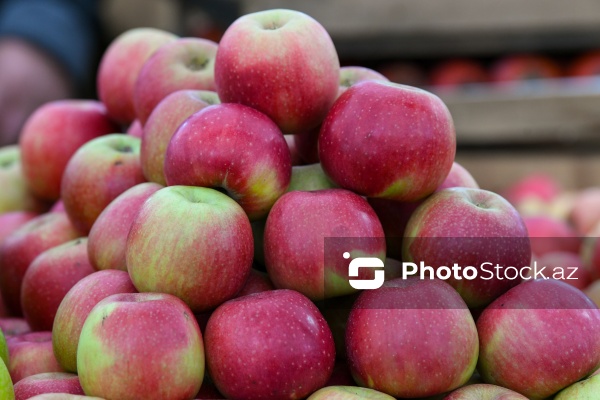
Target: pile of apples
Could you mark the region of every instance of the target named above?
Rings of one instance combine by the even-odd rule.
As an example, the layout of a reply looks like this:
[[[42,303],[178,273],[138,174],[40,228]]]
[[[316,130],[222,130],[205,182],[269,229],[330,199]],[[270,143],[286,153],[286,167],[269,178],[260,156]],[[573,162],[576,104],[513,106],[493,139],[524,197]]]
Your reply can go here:
[[[97,78],[99,100],[66,100],[43,105],[28,119],[17,146],[0,149],[0,290],[3,302],[0,348],[0,399],[75,399],[79,398],[130,399],[383,399],[404,398],[459,399],[584,399],[600,391],[600,310],[581,290],[557,279],[426,279],[403,275],[404,262],[424,263],[437,269],[453,263],[479,266],[483,261],[516,266],[529,265],[535,247],[525,222],[515,207],[502,196],[479,188],[469,172],[454,162],[456,139],[451,115],[440,98],[423,90],[390,82],[377,72],[361,67],[340,67],[336,50],[326,30],[310,16],[291,10],[271,10],[242,16],[229,27],[219,43],[141,27],[118,36],[103,55]],[[359,264],[364,260],[384,263],[382,288],[359,291],[350,280],[374,280],[382,272]]]

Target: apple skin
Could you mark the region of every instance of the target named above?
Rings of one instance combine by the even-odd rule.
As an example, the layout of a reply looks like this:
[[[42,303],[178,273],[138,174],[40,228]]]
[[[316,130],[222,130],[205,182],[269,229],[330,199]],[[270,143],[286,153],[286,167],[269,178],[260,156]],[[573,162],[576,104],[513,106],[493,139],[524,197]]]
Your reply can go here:
[[[564,274],[564,279],[558,279],[580,290],[582,290],[589,286],[592,281],[591,272],[586,268],[582,259],[578,254],[564,251],[556,251],[554,252],[549,252],[535,259],[539,268],[545,266],[547,267],[545,275],[550,278],[553,274],[557,274],[557,278]],[[574,272],[571,268],[578,268]],[[570,277],[572,279],[566,279]]]
[[[227,399],[238,399],[259,398],[263,399],[304,398],[314,391],[324,386],[333,370],[335,358],[335,350],[331,333],[324,319],[316,307],[308,298],[297,292],[285,289],[253,294],[226,302],[214,311],[207,324],[205,338],[208,371],[216,387]]]
[[[100,214],[115,198],[128,189],[138,184],[145,182],[140,163],[140,139],[125,134],[112,134],[89,141],[78,150],[69,161],[64,173],[61,190],[61,196],[67,214],[75,227],[87,235]]]
[[[26,271],[33,260],[43,252],[51,248],[82,236],[70,222],[66,214],[62,213],[47,213],[30,220],[4,239],[0,246],[0,290],[2,294],[3,301],[9,312],[16,316],[22,315],[21,300],[21,285]]]
[[[417,88],[381,81],[362,81],[349,88],[338,99],[329,111],[320,131],[318,145],[321,163],[328,176],[341,187],[369,197],[385,198],[400,201],[416,201],[432,193],[444,180],[450,171],[453,163],[456,149],[456,137],[452,118],[446,106],[437,96]]]
[[[172,294],[180,298],[196,313],[207,311],[234,297],[244,286],[251,269],[253,253],[253,241],[250,223],[242,208],[229,197],[213,189],[194,187],[171,186],[158,191],[143,204],[131,227],[126,246],[126,261],[129,274],[139,292],[156,292]]]
[[[160,101],[168,95],[176,91],[185,89],[190,90],[204,90],[215,91],[214,72],[215,57],[217,52],[218,44],[210,40],[199,38],[180,38],[170,43],[164,44],[145,62],[138,76],[134,89],[133,98],[137,118],[144,126],[152,111]]]
[[[44,394],[36,395],[29,400],[105,400],[98,397],[87,396],[83,395],[78,395],[63,393],[46,393]]]
[[[360,399],[369,400],[393,400],[393,397],[381,392],[371,389],[352,386],[329,386],[320,389],[307,398],[307,400],[362,400]]]
[[[9,212],[24,211],[33,212],[47,210],[48,206],[32,195],[22,171],[21,158],[21,152],[19,146],[15,145],[10,146],[0,147],[0,185],[3,189],[0,193],[0,214]]]
[[[355,257],[377,257],[385,261],[385,245],[383,230],[376,215],[365,199],[352,192],[342,189],[328,189],[313,191],[296,191],[287,193],[278,200],[267,218],[264,235],[264,245],[266,269],[272,281],[277,288],[296,290],[313,300],[320,300],[356,292],[348,282],[348,261],[341,257],[346,251]],[[362,267],[359,279],[372,279],[372,271],[366,271]],[[335,238],[325,244],[327,237]]]
[[[554,217],[543,215],[537,215],[533,216],[524,216],[523,220],[527,228],[531,241],[532,252],[537,256],[542,256],[550,252],[560,251],[578,253],[580,249],[582,241],[578,234],[569,224],[564,221]]]
[[[134,219],[142,205],[149,197],[163,187],[159,184],[147,182],[136,185],[125,191],[110,203],[102,212],[94,223],[88,235],[87,248],[91,264],[97,270],[112,269],[127,270],[126,261],[126,241]]]
[[[0,246],[5,238],[9,236],[13,232],[26,223],[38,216],[39,215],[33,212],[21,211],[14,211],[0,214]]]
[[[61,302],[69,290],[80,280],[94,272],[93,268],[89,261],[87,249],[87,238],[79,238],[52,248],[42,253],[30,264],[23,278],[21,290],[21,301],[24,317],[33,331],[48,331],[52,330],[55,316]]]
[[[137,28],[126,31],[113,40],[103,55],[99,65],[96,84],[99,98],[105,104],[110,117],[121,124],[130,124],[135,118],[135,109],[133,98],[135,83],[144,64],[157,49],[165,44],[176,40],[177,36],[171,33],[162,30],[151,28]]]
[[[535,54],[516,54],[501,58],[492,65],[490,72],[490,80],[497,83],[508,83],[534,79],[548,79],[557,78],[562,75],[562,71],[556,62],[547,57]]]
[[[386,239],[387,256],[391,257],[401,259],[402,255],[402,241],[408,221],[413,213],[424,200],[424,199],[413,202],[401,202],[392,200],[376,198],[367,198],[368,202],[373,208],[382,224]],[[478,189],[479,185],[468,171],[456,162],[454,162],[448,175],[434,193],[447,188],[456,187],[462,187]]]
[[[14,385],[15,396],[15,400],[26,400],[40,394],[51,393],[60,393],[80,395],[85,395],[79,381],[77,375],[66,373],[52,372],[54,373],[43,373],[27,377],[21,380]]]
[[[298,11],[278,9],[246,14],[239,18],[229,26],[219,43],[215,65],[215,80],[219,96],[224,103],[239,103],[255,108],[270,117],[286,135],[306,132],[320,124],[337,96],[340,70],[339,61],[333,42],[324,27],[311,17]]]
[[[66,371],[77,373],[77,348],[81,331],[84,323],[92,308],[103,299],[114,294],[137,292],[129,276],[125,271],[113,270],[106,270],[93,273],[77,282],[65,296],[59,307],[54,320],[52,340],[54,352],[57,360]]]
[[[7,367],[4,362],[0,361],[0,395],[2,399],[10,400],[14,400],[14,389],[10,374]]]
[[[292,167],[291,180],[286,192],[297,191],[311,191],[335,188],[335,184],[327,177],[320,164],[314,164]]]
[[[476,61],[471,59],[450,59],[439,64],[431,71],[430,84],[435,87],[436,91],[445,92],[465,90],[469,84],[488,82],[489,77],[482,65]]]
[[[575,199],[570,213],[568,217],[570,221],[578,232],[582,235],[589,235],[600,222],[600,187],[591,187],[580,192]]]
[[[4,332],[5,337],[14,336],[22,334],[31,332],[31,330],[24,318],[18,318],[6,317],[4,318],[0,318],[0,329]]]
[[[348,319],[346,331],[346,343],[349,365],[355,380],[359,385],[381,391],[396,397],[408,398],[431,396],[452,390],[465,384],[472,375],[476,365],[478,353],[478,339],[475,323],[466,305],[457,292],[448,284],[440,280],[421,280],[417,278],[387,280],[380,289],[363,291],[353,306]]]
[[[142,138],[144,129],[141,123],[137,118],[136,120],[135,120],[131,123],[126,132],[127,134],[135,137]]]
[[[23,172],[29,187],[36,196],[49,201],[56,201],[60,195],[62,177],[68,161],[83,144],[97,137],[118,131],[118,127],[109,120],[106,109],[100,102],[89,100],[60,100],[45,104],[39,108],[29,117],[24,126],[19,139]]]
[[[207,106],[220,103],[217,93],[209,91],[181,90],[168,95],[158,104],[149,117],[144,127],[140,156],[143,173],[148,180],[166,186],[166,180],[164,174],[164,161],[168,145],[177,128],[191,115]]]
[[[487,384],[474,384],[465,386],[456,390],[444,398],[444,400],[528,400],[525,396],[511,390],[499,386]]]
[[[462,267],[473,266],[478,270],[478,278],[471,280],[450,278],[446,281],[459,292],[469,307],[476,308],[487,305],[503,293],[520,283],[520,279],[506,279],[502,276],[489,277],[488,273],[484,272],[481,265],[487,262],[494,265],[486,268],[489,272],[497,264],[504,267],[522,268],[531,264],[531,246],[526,227],[521,217],[511,204],[499,195],[486,190],[466,188],[449,188],[436,193],[423,202],[412,215],[408,221],[403,241],[403,261],[418,263],[422,262],[435,269],[440,266],[451,266],[455,263]]]
[[[28,333],[7,337],[7,343],[9,354],[9,364],[8,368],[14,384],[29,376],[49,372],[65,372],[57,361],[53,352],[52,345],[52,333],[48,331]]]
[[[187,119],[177,130],[170,141],[164,163],[165,177],[169,186],[178,185],[213,187],[222,188],[241,205],[251,221],[265,217],[275,202],[287,189],[291,176],[291,156],[285,140],[277,126],[265,115],[249,107],[239,104],[221,104],[204,108]]]
[[[373,80],[388,81],[390,80],[380,73],[372,69],[360,66],[345,66],[340,68],[339,80],[338,97],[343,93],[350,87],[359,82],[367,80]]]
[[[498,298],[484,310],[477,322],[477,326],[480,338],[480,356],[478,364],[478,370],[485,382],[502,386],[518,392],[531,399],[544,399],[595,371],[600,361],[600,312],[590,299],[577,289],[561,281],[549,279],[529,281],[517,286]],[[542,364],[544,368],[535,367]]]
[[[509,186],[502,194],[507,200],[517,207],[522,203],[535,199],[546,203],[550,202],[560,195],[561,189],[557,181],[553,178],[544,174],[539,173],[529,175]]]
[[[561,391],[555,396],[553,400],[593,400],[600,392],[600,377],[599,370],[598,370],[587,378],[581,381],[574,383]]]
[[[92,309],[83,326],[77,350],[77,362],[79,379],[86,395],[110,399],[132,400],[139,399],[191,399],[199,391],[204,376],[205,360],[202,335],[190,309],[179,299],[172,295],[159,293],[134,293],[130,294],[114,294],[102,300]]]

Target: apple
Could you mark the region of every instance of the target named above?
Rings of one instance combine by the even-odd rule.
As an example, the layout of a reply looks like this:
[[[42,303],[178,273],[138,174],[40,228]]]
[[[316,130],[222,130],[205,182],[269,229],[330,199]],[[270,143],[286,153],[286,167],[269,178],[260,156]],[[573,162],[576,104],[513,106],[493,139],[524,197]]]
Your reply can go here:
[[[520,393],[530,399],[544,399],[592,373],[600,363],[600,311],[581,291],[563,282],[554,279],[542,280],[538,279],[522,283],[498,298],[484,310],[477,322],[480,341],[480,356],[478,364],[478,370],[485,382],[502,386]]]
[[[307,398],[307,400],[362,400],[360,399],[369,400],[393,400],[393,397],[381,392],[371,389],[352,386],[343,386],[330,386],[320,389]]]
[[[66,213],[64,206],[64,203],[61,201],[63,200],[58,200],[51,207],[49,212],[64,212]]]
[[[532,250],[535,255],[540,256],[550,252],[560,251],[578,253],[580,249],[582,241],[575,230],[564,221],[550,216],[540,215],[534,216],[524,216],[523,220],[527,228],[531,241]]]
[[[0,328],[0,359],[5,363],[3,364],[8,365],[9,361],[9,356],[8,349],[6,341],[6,338],[2,330]]]
[[[12,380],[14,384],[29,376],[47,372],[65,372],[55,358],[52,347],[52,333],[48,331],[28,333],[7,337],[7,345],[9,353],[9,363],[8,367]]]
[[[21,132],[19,143],[21,151],[21,162],[24,176],[30,189],[36,196],[53,202],[59,198],[63,173],[69,160],[80,146],[97,137],[118,131],[118,127],[109,120],[106,109],[100,102],[89,100],[60,100],[47,103],[37,109],[27,120]]]
[[[339,186],[369,197],[385,198],[401,201],[416,201],[432,193],[444,180],[450,171],[455,156],[456,140],[452,118],[444,103],[435,95],[420,89],[382,81],[362,81],[349,88],[337,100],[327,115],[320,132],[318,144],[320,161],[326,174]]]
[[[4,239],[0,246],[0,289],[4,303],[10,313],[16,316],[22,315],[21,300],[21,285],[27,269],[33,260],[44,251],[61,244],[80,237],[80,233],[75,228],[64,213],[48,213],[30,220]]]
[[[291,156],[284,138],[277,126],[265,115],[249,107],[239,104],[221,104],[207,107],[191,116],[177,129],[168,146],[164,164],[164,172],[168,186],[179,185],[211,187],[220,188],[240,204],[251,220],[259,219],[265,217],[275,202],[287,189],[291,175]]]
[[[226,398],[235,399],[259,398],[264,399],[303,398],[325,385],[334,368],[335,354],[334,345],[331,333],[324,319],[314,304],[308,298],[297,292],[284,289],[253,294],[226,302],[214,311],[207,324],[205,335],[205,344],[208,371],[216,387]]]
[[[100,100],[105,104],[110,117],[120,123],[125,124],[131,123],[135,118],[135,110],[133,98],[135,83],[144,64],[153,53],[160,47],[165,44],[176,40],[177,36],[165,31],[153,28],[136,28],[124,32],[114,39],[102,56],[97,75],[97,90]]]
[[[140,121],[137,119],[131,123],[126,132],[127,134],[135,137],[142,138],[144,130],[142,125]]]
[[[555,396],[553,400],[593,400],[600,392],[600,370],[598,370],[587,378],[581,381],[574,383],[561,391]]]
[[[252,265],[253,241],[250,223],[242,208],[229,197],[213,189],[195,187],[171,186],[155,192],[142,206],[132,225],[126,244],[126,261],[128,272],[137,290],[141,292],[158,292],[172,294],[180,298],[196,313],[207,311],[234,297],[246,282]]]
[[[511,390],[499,386],[481,383],[483,384],[478,384],[468,385],[454,391],[443,399],[445,400],[528,400],[525,396]]]
[[[67,373],[54,372],[50,373],[43,373],[30,376],[23,379],[16,383],[14,387],[15,395],[15,400],[24,400],[29,399],[40,394],[51,393],[58,393],[84,395],[83,389],[82,389],[77,375]]]
[[[390,80],[380,73],[372,69],[360,66],[345,66],[340,68],[339,80],[338,97],[343,93],[350,87],[359,82],[367,80],[375,80],[388,81]]]
[[[523,268],[530,265],[531,257],[531,246],[526,227],[521,217],[511,204],[499,195],[486,190],[467,188],[449,188],[436,193],[423,202],[412,215],[408,221],[402,245],[403,261],[431,267],[459,292],[469,307],[474,308],[485,306],[503,293],[521,282]],[[452,268],[456,262],[461,269],[459,273],[446,274],[441,267]],[[423,270],[425,277],[429,277],[433,273]],[[467,267],[472,267],[476,272],[469,272]]]
[[[291,134],[306,132],[320,124],[337,96],[340,70],[339,61],[333,42],[324,27],[311,17],[301,12],[283,9],[275,9],[248,14],[240,17],[228,27],[219,43],[215,64],[215,80],[219,96],[224,103],[239,103],[259,110],[275,122],[284,133]]]
[[[0,184],[3,189],[0,193],[0,214],[19,211],[28,211],[30,212],[41,211],[48,208],[45,204],[34,196],[29,189],[26,180],[22,171],[21,160],[21,152],[19,146],[15,145],[0,147]]]
[[[580,192],[574,200],[571,212],[569,215],[569,219],[577,231],[582,235],[590,234],[595,227],[600,223],[600,187],[590,187]]]
[[[329,189],[313,191],[296,191],[287,193],[276,202],[267,219],[264,235],[264,246],[266,269],[275,287],[296,290],[313,300],[321,300],[355,292],[348,280],[348,260],[342,257],[346,252],[353,257],[376,257],[385,260],[385,246],[383,230],[376,215],[365,199],[347,190],[341,189]],[[371,279],[373,271],[366,271],[362,268],[358,279]]]
[[[145,62],[137,78],[133,94],[133,98],[137,119],[144,125],[152,111],[160,101],[168,95],[179,90],[207,90],[212,91],[216,89],[214,79],[214,66],[218,45],[210,40],[199,38],[180,38],[170,43],[164,44]]]
[[[15,211],[11,212],[7,212],[0,214],[0,246],[5,238],[9,236],[13,232],[26,223],[31,220],[37,217],[39,215],[33,212],[23,211]]]
[[[397,258],[402,258],[402,241],[408,221],[415,210],[421,205],[424,200],[420,200],[412,202],[404,202],[378,198],[368,198],[367,200],[376,213],[382,225],[386,239],[387,256]],[[454,162],[448,175],[435,192],[448,188],[455,187],[464,187],[478,189],[478,184],[469,172],[457,162]]]
[[[164,161],[168,144],[178,127],[191,115],[207,106],[220,103],[217,94],[211,91],[181,90],[168,95],[158,104],[149,117],[144,127],[140,156],[143,173],[148,180],[166,186],[166,180],[164,176]]]
[[[430,80],[430,84],[435,87],[434,90],[440,92],[459,91],[467,89],[470,84],[487,82],[489,78],[487,73],[480,63],[471,59],[450,59],[442,62],[435,66],[431,72]]]
[[[560,195],[561,191],[560,185],[554,178],[542,173],[537,173],[535,174],[531,174],[519,180],[507,188],[502,194],[507,200],[517,207],[522,203],[534,200],[544,203],[549,203],[554,200]]]
[[[24,318],[5,317],[0,319],[0,328],[6,337],[18,335],[31,332],[31,330]]]
[[[548,79],[557,78],[562,75],[562,71],[556,62],[549,58],[541,55],[533,54],[516,54],[501,58],[492,65],[490,73],[490,79],[494,82],[503,83],[536,79]]]
[[[0,398],[8,400],[14,400],[14,389],[10,374],[7,367],[4,362],[0,361]]]
[[[587,52],[586,52],[574,59],[571,63],[567,72],[567,75],[571,77],[580,77],[595,76],[600,75],[600,50],[592,50]]]
[[[64,297],[57,311],[52,330],[52,338],[54,353],[58,362],[67,371],[77,373],[77,348],[82,327],[92,308],[103,299],[113,294],[126,293],[135,293],[136,289],[125,271],[113,270],[106,270],[92,273],[75,284]]]
[[[94,272],[93,268],[89,261],[87,249],[87,238],[80,238],[49,249],[37,256],[29,266],[23,278],[21,290],[21,305],[26,320],[33,331],[48,331],[52,330],[55,316],[61,302],[69,290],[80,280]]]
[[[61,196],[67,214],[72,222],[82,233],[87,234],[100,214],[115,198],[128,189],[140,183],[145,182],[140,163],[140,139],[125,134],[112,134],[89,141],[78,150],[69,161],[64,173],[61,190]]]
[[[599,307],[600,307],[600,280],[594,280],[589,286],[584,289],[584,293]]]
[[[387,280],[380,289],[363,291],[354,304],[348,319],[346,331],[346,345],[349,365],[355,380],[359,385],[384,392],[395,397],[410,398],[436,395],[458,388],[467,382],[474,372],[478,355],[478,339],[475,323],[466,305],[457,292],[448,284],[440,280],[421,280],[417,278]]]
[[[276,290],[273,284],[266,273],[264,273],[252,268],[245,284],[242,288],[237,294],[236,297],[240,297],[252,294],[257,293],[273,290]]]
[[[287,189],[288,192],[295,191],[311,191],[335,188],[335,184],[329,179],[323,170],[322,166],[318,163],[308,165],[298,166],[292,167],[290,183]]]
[[[204,375],[205,362],[202,335],[190,309],[180,300],[172,295],[159,293],[134,293],[130,294],[114,294],[102,300],[92,309],[83,326],[77,350],[77,364],[80,383],[86,395],[110,399],[128,400],[145,399],[190,399],[199,391]]]
[[[36,395],[29,400],[89,400],[105,400],[100,398],[96,397],[82,395],[78,395],[63,393],[46,393],[44,394]]]
[[[94,223],[88,235],[87,247],[90,262],[96,270],[113,269],[127,270],[126,261],[126,241],[133,221],[143,203],[153,194],[163,187],[159,184],[147,182],[134,186],[122,193],[105,208]]]
[[[547,268],[544,274],[546,277],[560,280],[578,289],[583,290],[592,282],[591,272],[586,268],[582,259],[578,254],[564,251],[547,252],[535,260],[539,269],[543,267]]]

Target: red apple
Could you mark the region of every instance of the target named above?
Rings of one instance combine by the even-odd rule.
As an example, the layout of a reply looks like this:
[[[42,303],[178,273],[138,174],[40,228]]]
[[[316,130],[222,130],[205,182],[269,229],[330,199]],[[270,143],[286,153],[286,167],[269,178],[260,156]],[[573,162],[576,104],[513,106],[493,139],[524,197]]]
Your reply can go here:
[[[531,259],[531,247],[526,228],[521,217],[510,203],[495,193],[479,189],[463,188],[449,188],[436,193],[423,202],[412,215],[407,225],[403,241],[403,261],[430,267],[429,272],[423,268],[424,277],[441,276],[459,292],[469,307],[475,308],[487,305],[503,293],[520,283],[524,275],[519,275],[524,267],[529,266]],[[453,268],[455,263],[461,270],[457,273]],[[447,273],[451,268],[452,274]]]
[[[202,335],[190,309],[180,299],[167,294],[151,293],[114,294],[102,300],[92,309],[83,326],[77,351],[77,362],[79,379],[86,394],[108,399],[137,400],[191,399],[199,391],[204,375],[204,352]]]
[[[314,164],[306,165],[292,167],[292,171],[290,183],[287,189],[288,192],[295,191],[311,191],[335,188],[335,185],[327,176],[318,162]]]
[[[92,140],[80,148],[70,160],[64,172],[61,191],[61,195],[67,214],[74,225],[86,235],[100,214],[115,198],[128,189],[140,183],[145,182],[140,163],[140,139],[128,135],[118,134],[112,134]]]
[[[516,206],[531,199],[535,199],[544,202],[548,203],[554,200],[560,195],[561,189],[559,183],[553,178],[544,174],[539,173],[529,175],[518,181],[509,187],[502,193],[505,198],[514,205]]]
[[[575,197],[569,218],[576,230],[582,235],[586,235],[592,232],[596,225],[600,223],[600,187],[591,187],[582,191]]]
[[[251,220],[259,219],[265,216],[278,198],[284,193],[289,184],[291,173],[291,156],[284,138],[275,124],[265,115],[249,107],[239,104],[220,104],[205,108],[188,118],[174,134],[169,144],[164,164],[165,177],[169,186],[176,185],[199,186],[221,188],[240,204]]]
[[[572,61],[570,66],[567,72],[567,75],[573,77],[578,77],[595,76],[600,75],[600,50],[591,50],[579,56]]]
[[[314,391],[324,386],[333,370],[335,357],[334,345],[330,330],[317,308],[309,299],[295,291],[287,290],[276,290],[251,295],[228,301],[215,310],[208,322],[205,335],[205,341],[208,371],[219,391],[229,399],[240,399],[259,398],[263,399],[304,398]]]
[[[228,103],[239,103],[255,108],[270,117],[285,134],[292,134],[306,132],[320,124],[337,96],[340,69],[338,57],[333,43],[325,28],[308,15],[297,11],[280,9],[252,13],[242,16],[229,26],[220,41],[215,64],[215,78],[218,94],[222,101]]]
[[[66,373],[54,372],[52,373],[43,373],[27,377],[21,380],[14,386],[15,394],[15,400],[25,400],[41,394],[50,393],[61,393],[66,394],[85,395],[79,381],[77,375]]]
[[[181,38],[160,47],[144,64],[137,78],[133,95],[134,104],[138,120],[144,125],[153,110],[160,101],[168,95],[179,90],[208,90],[212,91],[216,89],[214,79],[214,66],[218,45],[212,41],[200,38]]]
[[[34,194],[46,200],[53,201],[59,198],[63,173],[69,160],[77,150],[85,143],[99,136],[118,131],[118,127],[108,119],[106,108],[100,102],[88,100],[61,100],[48,103],[40,107],[30,116],[22,130],[19,142],[21,150],[22,164],[23,171],[28,185]]]
[[[88,247],[89,259],[92,265],[96,270],[113,269],[127,270],[126,261],[126,240],[134,219],[144,202],[153,194],[162,188],[160,184],[150,183],[141,183],[125,191],[110,203],[102,212],[94,223],[88,235]]]
[[[0,328],[6,337],[18,335],[31,332],[31,330],[24,318],[14,318],[8,317],[10,318],[0,318]]]
[[[7,344],[9,352],[9,370],[12,380],[15,384],[24,378],[41,373],[52,372],[65,372],[55,358],[52,347],[52,333],[48,331],[40,332],[26,333],[7,337]]]
[[[207,106],[220,103],[216,93],[208,91],[180,90],[167,96],[156,106],[145,125],[142,138],[141,153],[141,164],[145,177],[150,181],[166,186],[166,180],[164,176],[164,161],[168,144],[178,127],[191,115]]]
[[[500,386],[487,384],[475,384],[465,386],[454,391],[443,399],[446,400],[527,400],[526,397],[518,393]]]
[[[365,199],[352,192],[342,189],[329,189],[313,191],[296,191],[287,193],[279,199],[269,214],[266,224],[264,236],[264,246],[266,267],[270,277],[276,287],[296,290],[315,301],[356,292],[348,280],[348,260],[341,257],[347,252],[354,257],[376,257],[385,260],[385,243],[383,239],[383,230],[376,215]],[[358,279],[371,279],[373,274],[363,268]]]
[[[360,66],[345,66],[340,68],[339,82],[338,97],[343,93],[350,87],[359,82],[367,80],[375,80],[388,81],[390,80],[380,73],[372,69]]]
[[[504,57],[495,62],[491,69],[490,73],[492,81],[502,83],[535,79],[546,79],[557,78],[562,75],[562,71],[556,62],[549,58],[541,55],[533,54],[517,54]]]
[[[576,382],[564,389],[555,396],[552,400],[579,400],[594,399],[600,391],[600,370],[597,370],[584,380]]]
[[[86,319],[93,307],[101,300],[113,294],[126,293],[135,293],[136,290],[127,273],[123,271],[111,270],[94,272],[77,282],[65,296],[58,309],[54,321],[52,338],[54,353],[61,366],[67,371],[77,373],[77,361],[76,354],[81,330]]]
[[[488,75],[484,68],[477,61],[470,59],[451,59],[443,62],[435,66],[431,73],[430,80],[430,84],[435,87],[436,91],[448,91],[465,90],[470,84],[487,82],[489,79]]]
[[[22,281],[27,269],[33,260],[41,253],[51,248],[79,237],[81,235],[73,226],[65,213],[47,213],[31,220],[6,237],[0,245],[0,289],[4,303],[10,312],[15,315],[21,315],[21,289]]]
[[[23,225],[29,221],[37,217],[39,215],[33,212],[21,211],[14,211],[0,214],[0,246],[6,237]]]
[[[34,196],[28,187],[27,183],[22,171],[21,160],[21,152],[19,146],[14,145],[10,146],[0,147],[0,185],[3,189],[0,193],[0,214],[19,211],[28,211],[30,212],[47,210],[48,206]]]
[[[55,316],[61,302],[69,290],[80,280],[95,271],[89,261],[87,249],[87,239],[79,238],[45,251],[35,258],[28,268],[23,278],[21,290],[21,305],[26,320],[33,331],[48,331],[52,330]]]
[[[253,242],[251,227],[248,219],[241,207],[227,196],[213,189],[194,187],[172,186],[157,191],[142,206],[131,227],[126,246],[126,264],[133,283],[140,292],[158,292],[172,294],[182,299],[195,313],[207,311],[234,297],[246,282],[252,264]]]
[[[123,124],[131,123],[135,118],[135,110],[133,100],[134,87],[138,76],[144,64],[153,53],[164,44],[174,41],[177,37],[173,34],[162,30],[151,28],[137,28],[126,31],[114,39],[102,57],[97,76],[97,89],[99,98],[105,104],[111,118]]]
[[[590,271],[586,268],[582,259],[578,254],[564,251],[547,252],[535,260],[539,269],[545,267],[544,276],[562,281],[578,289],[583,290],[592,282],[592,276]]]
[[[564,221],[553,217],[541,215],[535,216],[524,216],[523,220],[527,228],[531,241],[532,250],[535,255],[541,256],[549,252],[563,251],[568,252],[578,253],[581,246],[581,239],[575,230]]]
[[[388,280],[380,289],[363,291],[353,306],[349,316],[346,331],[346,345],[349,365],[355,380],[359,385],[381,391],[395,397],[412,398],[436,395],[458,388],[467,382],[475,369],[478,353],[478,339],[475,323],[466,305],[457,292],[448,284],[440,280],[421,280],[416,278]]]
[[[351,385],[349,386],[330,386],[320,389],[307,398],[307,400],[393,400],[393,397],[381,392],[372,389],[357,387]]]
[[[135,119],[130,125],[127,130],[127,134],[135,137],[142,138],[144,129],[141,123],[138,119]]]
[[[450,171],[454,159],[456,143],[454,127],[450,113],[442,101],[436,96],[421,89],[380,81],[365,81],[356,84],[339,97],[329,112],[319,135],[319,154],[322,166],[329,177],[339,186],[369,197],[386,198],[401,201],[416,201],[432,193],[444,180]]]
[[[529,281],[515,287],[500,297],[486,308],[478,319],[477,324],[480,340],[480,356],[478,364],[478,370],[486,382],[499,385],[518,392],[531,399],[544,399],[588,375],[595,370],[600,362],[600,311],[581,291],[559,280],[549,279]]]

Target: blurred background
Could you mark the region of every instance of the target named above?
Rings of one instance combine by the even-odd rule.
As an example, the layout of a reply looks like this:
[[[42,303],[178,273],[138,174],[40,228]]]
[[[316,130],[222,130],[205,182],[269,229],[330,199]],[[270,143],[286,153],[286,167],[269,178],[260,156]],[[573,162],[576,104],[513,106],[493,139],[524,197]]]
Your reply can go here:
[[[306,12],[325,26],[335,42],[342,65],[362,65],[379,71],[393,81],[425,88],[438,94],[447,104],[455,120],[458,142],[457,161],[468,169],[483,188],[498,191],[534,173],[546,174],[564,189],[571,190],[600,185],[600,78],[600,2],[589,0],[527,0],[507,0],[500,2],[489,0],[377,0],[370,2],[359,0],[66,0],[0,0],[0,125],[6,141],[14,141],[22,120],[38,105],[55,97],[95,97],[94,79],[99,58],[110,40],[127,29],[144,26],[158,27],[184,36],[204,37],[217,41],[230,23],[242,14],[270,8],[290,8]],[[30,45],[41,53],[23,51]]]

